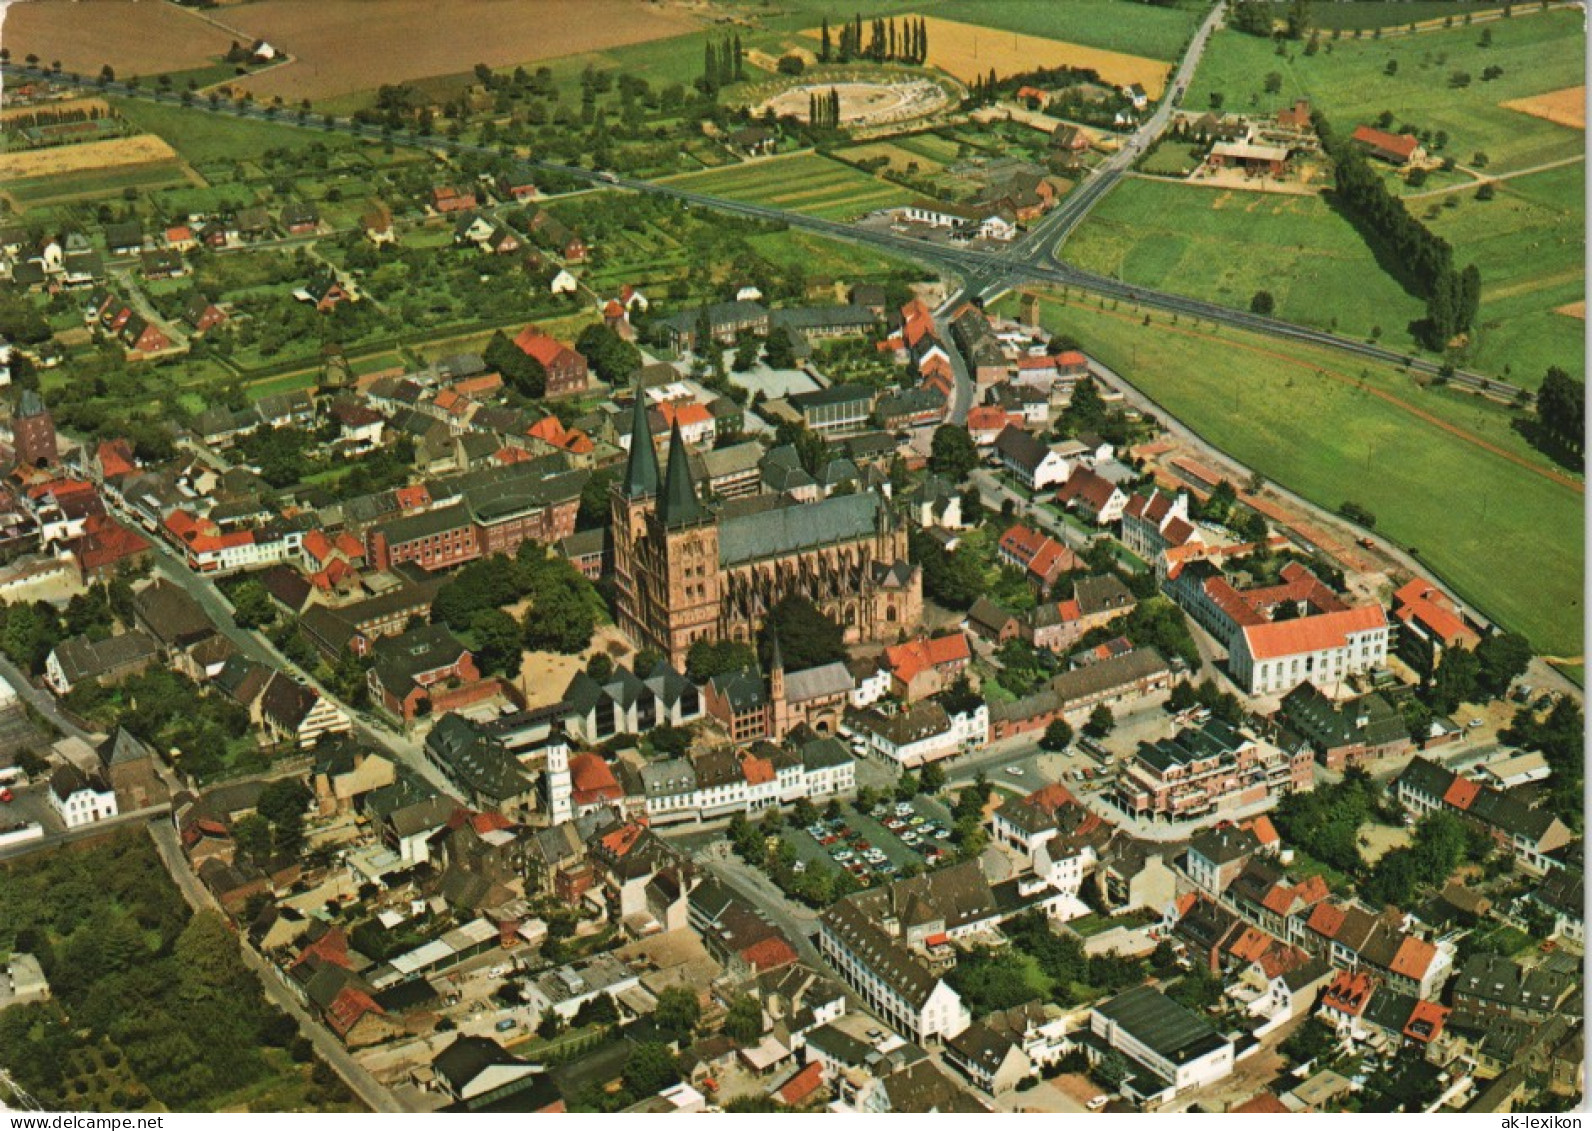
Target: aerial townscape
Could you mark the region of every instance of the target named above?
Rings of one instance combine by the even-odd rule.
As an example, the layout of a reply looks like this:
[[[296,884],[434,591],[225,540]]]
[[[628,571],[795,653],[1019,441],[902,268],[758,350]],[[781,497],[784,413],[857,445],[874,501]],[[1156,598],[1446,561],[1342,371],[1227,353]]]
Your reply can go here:
[[[0,75],[0,1108],[9,1112],[1567,1113],[1584,1104],[1585,11],[1567,0],[557,0],[441,5],[421,0],[38,0],[5,9]]]

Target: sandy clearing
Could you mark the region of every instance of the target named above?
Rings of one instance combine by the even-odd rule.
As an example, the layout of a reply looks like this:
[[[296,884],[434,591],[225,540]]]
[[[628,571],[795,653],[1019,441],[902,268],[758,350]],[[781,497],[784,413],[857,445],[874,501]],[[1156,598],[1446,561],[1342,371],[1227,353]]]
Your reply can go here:
[[[125,165],[134,165],[177,160],[177,154],[163,139],[150,133],[122,138],[30,150],[0,152],[0,182],[92,170],[99,171]]]
[[[1529,97],[1500,102],[1501,107],[1550,121],[1556,124],[1579,130],[1585,130],[1586,86],[1580,85]]]

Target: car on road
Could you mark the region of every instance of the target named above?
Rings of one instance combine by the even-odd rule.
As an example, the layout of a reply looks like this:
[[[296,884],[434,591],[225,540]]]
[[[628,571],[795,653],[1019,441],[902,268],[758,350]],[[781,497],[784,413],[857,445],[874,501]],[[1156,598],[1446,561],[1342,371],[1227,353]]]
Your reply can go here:
[[[1110,1097],[1102,1094],[1089,1099],[1086,1104],[1087,1108],[1092,1111],[1096,1111],[1104,1107],[1109,1101]]]
[[[14,792],[9,788],[0,788],[0,803],[11,803],[14,799]]]
[[[1024,771],[1019,767],[1011,766],[1005,768],[1005,773],[1013,777],[1024,777]]]

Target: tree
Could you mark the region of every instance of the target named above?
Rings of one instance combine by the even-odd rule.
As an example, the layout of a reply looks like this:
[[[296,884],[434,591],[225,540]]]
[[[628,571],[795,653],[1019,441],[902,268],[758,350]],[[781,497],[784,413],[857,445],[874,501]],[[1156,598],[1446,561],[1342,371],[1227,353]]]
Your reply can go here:
[[[565,559],[546,556],[544,547],[528,541],[521,547],[520,560],[529,570],[527,593],[530,603],[522,622],[526,647],[532,650],[548,650],[569,654],[578,653],[587,647],[596,628],[597,612],[601,602],[590,582]]]
[[[1054,752],[1066,749],[1072,741],[1074,736],[1072,728],[1063,718],[1057,718],[1048,724],[1039,744],[1042,749]]]
[[[1555,366],[1548,369],[1537,394],[1535,410],[1536,423],[1543,438],[1551,445],[1578,457],[1584,452],[1585,404],[1585,391],[1583,383],[1574,379],[1562,368]]]
[[[923,767],[918,776],[918,783],[919,789],[923,794],[932,795],[939,793],[946,786],[946,775],[939,763],[933,762]]]
[[[476,645],[474,653],[483,674],[501,674],[511,679],[519,675],[525,633],[511,615],[500,609],[489,609],[477,613],[470,622],[470,630]]]
[[[625,1065],[622,1075],[624,1086],[631,1096],[639,1099],[652,1096],[679,1082],[680,1076],[676,1058],[667,1045],[656,1042],[644,1042],[635,1046]]]
[[[778,639],[786,670],[799,671],[829,663],[844,661],[848,655],[844,640],[844,628],[825,615],[807,598],[793,594],[782,599],[769,610],[764,622],[762,655],[765,666],[772,665],[772,641]]]
[[[610,384],[622,382],[637,370],[642,362],[640,351],[633,343],[626,341],[604,322],[596,322],[586,327],[576,339],[575,347],[587,360],[597,375]]]
[[[502,331],[496,331],[483,351],[482,356],[488,367],[497,371],[512,388],[529,398],[538,399],[545,395],[547,375],[544,367],[514,344]]]
[[[736,997],[730,1004],[723,1026],[724,1033],[742,1047],[755,1045],[761,1037],[763,1029],[762,1008],[758,1001],[749,995],[743,994]]]
[[[695,682],[704,683],[714,676],[755,667],[757,662],[756,653],[749,644],[731,640],[717,640],[699,639],[693,643],[687,655],[687,674]]]
[[[1490,697],[1502,697],[1508,690],[1513,681],[1526,671],[1533,654],[1529,641],[1518,633],[1494,633],[1484,638],[1476,648],[1476,658],[1478,667],[1476,683],[1479,691]]]
[[[950,424],[945,424],[936,429],[931,442],[930,469],[956,483],[960,482],[979,464],[978,452],[966,428]]]
[[[1098,739],[1105,737],[1114,729],[1115,721],[1110,708],[1104,704],[1099,704],[1093,710],[1084,728],[1086,734],[1093,738]]]
[[[772,329],[765,343],[766,362],[771,369],[794,369],[797,362],[794,343],[788,330],[783,327]]]
[[[669,1033],[682,1043],[690,1040],[701,1017],[701,1006],[697,991],[689,986],[670,986],[659,993],[652,1019],[659,1028]]]
[[[1427,700],[1435,710],[1445,714],[1453,711],[1463,702],[1475,700],[1480,672],[1480,664],[1475,652],[1462,648],[1451,648],[1444,651],[1427,692]]]
[[[1271,316],[1275,309],[1275,301],[1273,295],[1268,291],[1262,290],[1256,292],[1252,298],[1250,305],[1251,312],[1264,316]]]

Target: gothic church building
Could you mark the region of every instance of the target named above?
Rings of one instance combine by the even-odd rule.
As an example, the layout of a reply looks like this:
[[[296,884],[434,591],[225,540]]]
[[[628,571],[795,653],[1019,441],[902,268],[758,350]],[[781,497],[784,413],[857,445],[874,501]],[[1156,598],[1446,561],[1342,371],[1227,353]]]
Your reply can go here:
[[[645,399],[638,394],[628,464],[611,497],[611,529],[619,627],[639,646],[657,649],[682,671],[691,645],[698,639],[752,641],[769,609],[789,595],[804,596],[845,629],[847,642],[870,640],[893,642],[919,622],[922,612],[921,571],[908,560],[908,534],[884,497],[871,492],[835,496],[812,503],[751,510],[744,499],[717,511],[700,500],[677,422],[670,438],[667,472],[660,478],[657,454],[645,416]]]

